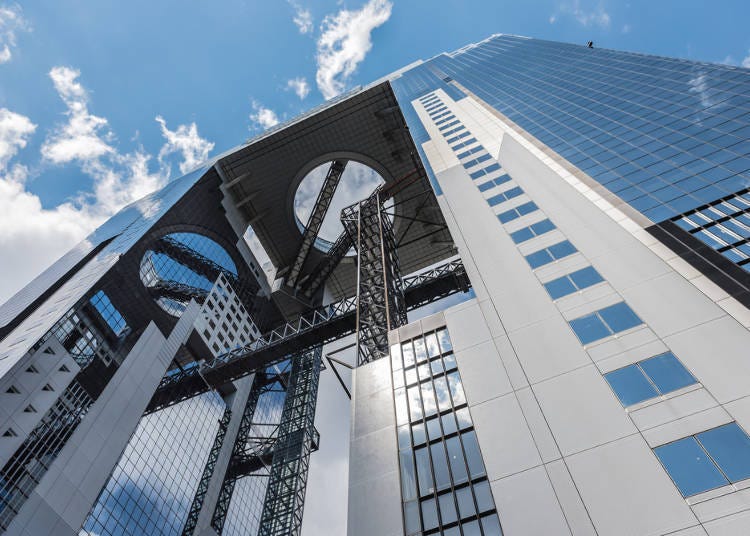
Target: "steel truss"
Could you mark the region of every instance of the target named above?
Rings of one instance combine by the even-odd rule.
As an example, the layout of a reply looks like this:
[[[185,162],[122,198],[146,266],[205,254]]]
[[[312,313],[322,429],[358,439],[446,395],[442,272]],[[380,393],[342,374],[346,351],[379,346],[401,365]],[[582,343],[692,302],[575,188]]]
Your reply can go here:
[[[304,230],[301,246],[292,265],[286,281],[287,286],[294,288],[312,247],[317,237],[347,163],[347,160],[334,160],[331,164]]]
[[[232,414],[230,409],[226,408],[221,420],[219,422],[219,427],[207,461],[187,517],[187,520],[182,532],[182,536],[193,536],[204,501],[214,470],[220,451],[223,445],[228,425]]]
[[[257,437],[253,435],[254,423],[253,419],[256,412],[258,401],[263,393],[278,388],[278,385],[286,383],[288,371],[266,371],[256,373],[242,416],[220,492],[212,517],[211,524],[218,534],[222,532],[236,482],[240,478],[253,472],[252,468],[248,467],[251,457],[256,462],[251,464],[256,470],[268,464],[267,452],[273,448],[273,437]],[[240,466],[245,466],[244,472]]]
[[[287,387],[287,393],[273,456],[258,536],[298,536],[301,532],[305,493],[311,452],[317,448],[319,438],[314,426],[314,421],[320,372],[322,363],[322,345],[311,350],[297,355],[292,359],[292,368]]]
[[[341,220],[357,249],[358,276],[357,281],[357,304],[356,327],[358,352],[357,363],[361,365],[385,356],[388,351],[388,331],[407,323],[406,306],[392,225],[384,209],[380,188],[374,194],[357,204],[346,208],[342,212]]]
[[[239,347],[218,357],[210,363],[185,369],[164,377],[150,402],[146,412],[154,412],[182,401],[268,366],[283,361],[290,354],[308,349],[340,339],[356,331],[356,297],[351,297],[313,310],[264,334],[246,346]],[[415,309],[458,292],[467,292],[471,286],[461,259],[454,259],[422,273],[404,278],[402,284],[407,310]]]

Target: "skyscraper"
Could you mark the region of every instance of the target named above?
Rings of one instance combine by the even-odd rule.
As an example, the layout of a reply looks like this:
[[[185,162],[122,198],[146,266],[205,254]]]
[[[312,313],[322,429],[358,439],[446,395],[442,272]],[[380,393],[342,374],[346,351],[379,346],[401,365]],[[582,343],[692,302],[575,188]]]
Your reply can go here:
[[[350,388],[352,402],[348,518],[351,535],[744,534],[750,529],[745,503],[750,474],[750,311],[750,72],[744,69],[496,34],[482,42],[411,65],[364,88],[357,88],[212,160],[162,190],[126,208],[0,308],[0,464],[0,529],[9,534],[299,534],[310,455],[320,444],[314,420],[319,375],[331,343],[352,335],[357,358]],[[322,236],[335,196],[354,166],[368,166],[383,184],[341,211],[339,236]],[[308,176],[316,173],[321,186],[303,219],[295,209],[295,196]],[[441,311],[440,300],[458,292],[465,300]],[[250,248],[243,237],[250,226],[261,247]],[[433,302],[431,313],[416,319],[410,313]]]

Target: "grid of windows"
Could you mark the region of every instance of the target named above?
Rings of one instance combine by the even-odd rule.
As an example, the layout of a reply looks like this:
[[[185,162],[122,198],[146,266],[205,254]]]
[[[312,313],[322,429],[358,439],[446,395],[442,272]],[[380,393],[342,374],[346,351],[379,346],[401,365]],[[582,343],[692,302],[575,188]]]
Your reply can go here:
[[[695,378],[671,352],[668,352],[621,368],[603,375],[622,404],[626,406],[638,403],[651,398],[671,392],[696,383]]]
[[[495,195],[487,199],[490,206],[495,206],[499,204],[519,196],[523,194],[523,190],[519,187],[514,187],[510,189]]]
[[[510,234],[512,240],[517,244],[522,243],[535,237],[556,229],[556,226],[548,219],[544,219]]]
[[[563,258],[577,252],[577,250],[567,239],[561,242],[525,256],[526,260],[533,270],[534,269]]]
[[[115,335],[119,337],[125,334],[128,327],[124,318],[114,306],[108,296],[103,291],[99,291],[91,298],[90,302],[96,309],[106,323],[112,330]]]
[[[455,54],[438,56],[424,65],[451,77],[655,222],[659,222],[745,188],[750,177],[750,80],[745,70],[721,65],[701,64],[689,61],[501,35]]]
[[[190,399],[142,418],[118,463],[83,525],[84,530],[103,536],[143,534],[177,535],[181,533],[206,461],[214,441],[225,406],[220,397],[214,391]]]
[[[750,478],[750,439],[745,431],[738,426],[736,422],[732,422],[655,448],[654,452],[684,497],[691,496],[705,491]]]
[[[736,194],[687,212],[673,219],[675,223],[718,252],[747,271],[750,271],[750,192],[743,190]]]
[[[642,324],[641,320],[626,303],[620,302],[585,316],[570,321],[569,324],[582,344],[588,344],[610,336]]]
[[[410,535],[427,534],[500,536],[502,532],[463,389],[447,329],[444,328],[391,347],[391,361],[393,374],[405,534]]]
[[[545,288],[552,299],[557,299],[594,285],[604,281],[600,274],[594,268],[589,266],[543,284]]]

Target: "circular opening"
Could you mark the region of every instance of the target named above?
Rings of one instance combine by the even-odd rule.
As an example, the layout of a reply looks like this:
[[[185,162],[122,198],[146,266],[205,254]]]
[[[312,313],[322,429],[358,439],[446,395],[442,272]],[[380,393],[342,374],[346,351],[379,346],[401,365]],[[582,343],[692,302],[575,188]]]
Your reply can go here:
[[[140,264],[140,277],[143,284],[148,288],[158,305],[168,313],[174,316],[180,316],[192,297],[200,304],[205,300],[219,274],[223,273],[237,277],[237,267],[225,249],[214,241],[200,234],[186,232],[168,234],[154,241],[150,249],[145,252]]]
[[[342,209],[367,197],[380,185],[385,183],[384,179],[373,169],[363,164],[353,161],[348,161],[323,221],[314,246],[324,252],[328,251],[344,229],[340,221],[340,214]],[[331,166],[331,160],[316,167],[303,178],[295,194],[294,209],[297,224],[302,233],[305,229],[326,176]]]

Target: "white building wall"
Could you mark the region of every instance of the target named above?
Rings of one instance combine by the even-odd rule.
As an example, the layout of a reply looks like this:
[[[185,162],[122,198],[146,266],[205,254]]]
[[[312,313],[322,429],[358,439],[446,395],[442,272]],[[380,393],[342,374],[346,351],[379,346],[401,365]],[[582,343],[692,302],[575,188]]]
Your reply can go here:
[[[750,334],[746,326],[747,312],[735,307],[694,271],[679,262],[645,232],[640,223],[594,192],[471,96],[455,102],[442,91],[436,92],[513,180],[482,193],[469,175],[417,101],[415,106],[433,140],[423,147],[444,194],[438,199],[476,292],[476,299],[445,311],[444,317],[450,333],[496,503],[505,534],[708,535],[750,534],[750,480],[684,499],[652,451],[654,447],[733,421],[750,430]],[[670,350],[687,366],[699,383],[624,409],[602,374]],[[645,323],[587,346],[580,343],[567,321],[624,300]],[[553,302],[542,283],[591,264],[606,281]],[[579,252],[534,271],[523,256],[567,238]],[[558,229],[516,246],[508,234],[547,216]],[[502,225],[496,214],[530,200],[541,210]],[[525,194],[492,208],[485,199],[519,185]],[[352,466],[368,462],[352,447]],[[396,436],[391,433],[390,448],[395,460]],[[350,517],[358,512],[350,498]],[[400,330],[421,330],[412,324]]]

